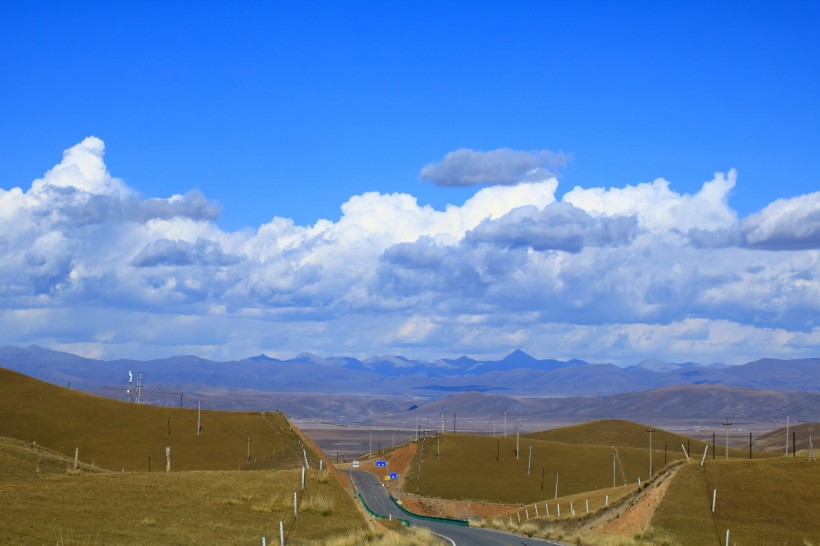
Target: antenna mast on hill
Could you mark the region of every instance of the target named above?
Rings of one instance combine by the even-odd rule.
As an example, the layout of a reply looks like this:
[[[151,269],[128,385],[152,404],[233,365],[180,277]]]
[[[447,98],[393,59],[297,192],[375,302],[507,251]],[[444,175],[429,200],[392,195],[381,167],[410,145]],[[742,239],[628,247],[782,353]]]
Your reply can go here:
[[[138,375],[136,387],[136,403],[140,405],[141,393],[143,385],[143,372],[139,370]]]
[[[129,378],[128,380],[127,397],[129,402],[133,401],[132,400],[132,388],[133,376],[131,371],[129,370],[128,374]]]

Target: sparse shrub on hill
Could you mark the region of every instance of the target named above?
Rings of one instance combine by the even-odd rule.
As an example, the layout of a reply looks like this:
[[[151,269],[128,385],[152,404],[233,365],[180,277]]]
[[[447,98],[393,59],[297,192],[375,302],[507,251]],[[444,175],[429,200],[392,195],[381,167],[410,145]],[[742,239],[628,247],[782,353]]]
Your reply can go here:
[[[359,546],[363,545],[374,546],[427,546],[434,543],[434,538],[428,530],[415,527],[414,528],[404,529],[400,531],[393,531],[382,534],[363,531],[353,532],[340,536],[334,537],[318,542],[314,542],[306,543],[305,546]]]
[[[302,511],[315,513],[324,516],[331,515],[335,502],[330,498],[322,494],[310,494],[303,498],[300,507]]]

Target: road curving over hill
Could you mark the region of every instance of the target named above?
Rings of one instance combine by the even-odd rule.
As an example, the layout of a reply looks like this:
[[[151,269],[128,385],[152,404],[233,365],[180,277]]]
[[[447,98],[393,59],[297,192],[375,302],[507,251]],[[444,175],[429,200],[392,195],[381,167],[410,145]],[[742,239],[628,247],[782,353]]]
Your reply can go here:
[[[554,542],[486,529],[461,526],[443,521],[432,521],[419,518],[409,515],[400,508],[390,496],[377,476],[371,473],[363,471],[352,471],[352,476],[357,492],[361,495],[368,507],[379,516],[397,518],[410,521],[411,525],[427,528],[453,546],[520,546],[561,546]]]

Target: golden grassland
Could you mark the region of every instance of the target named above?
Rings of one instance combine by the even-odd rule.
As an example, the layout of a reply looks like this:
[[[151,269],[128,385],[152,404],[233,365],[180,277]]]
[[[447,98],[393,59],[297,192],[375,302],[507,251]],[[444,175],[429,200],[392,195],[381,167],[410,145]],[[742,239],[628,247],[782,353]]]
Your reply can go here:
[[[523,504],[554,499],[557,473],[559,497],[613,487],[613,448],[600,445],[585,445],[521,438],[519,445],[519,459],[515,457],[516,437],[507,438],[466,435],[446,435],[440,438],[440,449],[436,437],[424,440],[424,453],[419,449],[404,482],[405,491],[434,497],[518,504]],[[639,477],[645,481],[649,473],[649,450],[625,447],[618,449],[620,463],[615,470],[615,486],[636,484]],[[681,451],[670,451],[665,454],[663,448],[652,451],[653,471],[658,472],[664,465],[684,457]],[[532,452],[529,475],[527,469],[531,446]],[[436,457],[437,449],[441,450],[440,457]]]
[[[104,469],[81,463],[74,469],[73,460],[62,454],[38,445],[14,439],[0,437],[0,480],[12,478],[39,476],[55,474],[64,474],[68,472],[75,474],[90,472],[105,472]]]
[[[624,498],[637,492],[637,484],[613,487],[585,492],[526,504],[498,517],[502,521],[515,524],[519,521],[523,522],[537,518],[558,519],[559,511],[561,518],[581,517],[587,514],[587,507],[590,514],[604,510]]]
[[[202,412],[203,434],[196,435],[196,412],[113,401],[63,389],[5,370],[0,370],[0,435],[17,437],[0,439],[0,544],[258,544],[263,536],[278,538],[278,522],[283,520],[289,544],[309,543],[366,530],[366,525],[353,500],[328,470],[315,470],[319,458],[306,446],[310,464],[305,491],[301,491],[302,442],[281,414],[244,412]],[[165,445],[172,447],[172,472],[165,473]],[[298,493],[299,515],[293,518],[293,492]],[[80,448],[80,468],[74,469],[74,446]],[[251,462],[246,461],[248,431],[251,435]],[[147,455],[153,455],[153,472],[148,473]],[[107,472],[89,462],[110,468]]]
[[[172,470],[218,470],[295,468],[303,463],[302,447],[283,416],[277,413],[201,411],[201,434],[197,434],[197,410],[141,405],[107,399],[55,386],[0,368],[0,435],[42,445],[72,457],[77,447],[81,461],[110,469],[130,471],[149,471],[149,460],[153,471],[165,469],[165,448],[170,446]],[[318,457],[308,448],[308,455],[312,465],[318,465]],[[248,461],[248,435],[250,435],[250,461]]]
[[[820,500],[817,495],[820,490],[820,467],[817,463],[799,458],[780,457],[774,459],[746,461],[708,461],[702,468],[697,464],[686,465],[675,478],[656,512],[653,525],[668,532],[679,544],[724,544],[726,529],[730,529],[730,542],[734,544],[771,544],[804,546],[820,544]],[[717,490],[715,514],[711,512],[712,491]]]
[[[284,521],[288,545],[341,545],[410,546],[435,543],[435,537],[418,530],[396,530],[386,533],[369,531],[356,505],[330,470],[317,471],[319,457],[279,413],[202,411],[202,434],[196,434],[196,410],[128,404],[71,391],[0,369],[0,544],[247,544],[278,540],[278,521]],[[820,466],[799,458],[767,458],[759,451],[751,462],[745,450],[730,450],[730,460],[709,459],[703,468],[699,464],[704,443],[659,430],[653,435],[652,463],[655,471],[683,458],[679,443],[690,445],[693,459],[674,476],[648,530],[629,538],[580,531],[578,519],[585,515],[587,498],[592,512],[602,509],[607,494],[611,504],[628,497],[647,476],[650,456],[645,426],[621,421],[605,421],[521,436],[519,458],[515,458],[516,437],[450,435],[423,439],[403,483],[403,491],[435,497],[519,504],[522,508],[483,524],[590,546],[722,544],[728,527],[732,544],[820,544]],[[304,446],[311,462],[305,491],[300,491]],[[620,460],[613,487],[612,445],[617,446]],[[165,446],[172,447],[172,472],[165,473]],[[556,522],[555,475],[563,519]],[[293,519],[293,492],[298,494],[299,516]],[[718,489],[716,513],[710,507],[712,489]],[[74,470],[74,447],[80,447],[80,466]],[[578,518],[565,518],[572,501]],[[538,503],[538,521],[525,521],[536,516],[534,503]],[[251,461],[246,460],[249,432]],[[154,471],[147,472],[150,455]],[[552,512],[547,520],[545,502]]]
[[[525,434],[522,438],[534,439],[573,444],[626,447],[649,449],[649,426],[622,420],[611,419],[595,421],[548,430]],[[682,455],[681,445],[686,446],[690,457],[700,459],[706,446],[709,445],[708,457],[712,456],[712,444],[653,427],[652,441],[654,450],[662,450],[666,448],[671,452]],[[749,458],[748,450],[729,447],[729,458]],[[721,444],[721,439],[719,435],[715,447],[717,457],[726,455],[725,444]],[[752,455],[757,458],[775,457],[777,454],[764,451],[757,451]]]
[[[263,536],[279,538],[279,520],[284,521],[289,545],[326,539],[339,534],[364,531],[365,525],[351,499],[336,480],[322,480],[319,471],[310,471],[305,490],[301,491],[301,470],[296,470],[242,472],[232,471],[199,471],[172,473],[112,473],[80,476],[58,475],[0,480],[0,543],[66,542],[81,544],[245,544],[260,543]],[[299,516],[293,517],[293,492],[299,493]]]

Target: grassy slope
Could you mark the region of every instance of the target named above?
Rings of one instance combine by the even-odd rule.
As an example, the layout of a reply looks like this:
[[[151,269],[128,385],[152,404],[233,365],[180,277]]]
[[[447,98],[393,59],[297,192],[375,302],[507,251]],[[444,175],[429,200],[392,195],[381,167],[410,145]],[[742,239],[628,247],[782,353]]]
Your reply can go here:
[[[66,474],[67,469],[73,469],[73,459],[59,453],[37,445],[9,438],[0,438],[0,480],[15,478],[60,474]],[[100,472],[104,470],[86,465],[80,465],[77,473],[88,472]]]
[[[639,448],[648,450],[649,438],[648,430],[649,426],[622,420],[601,420],[591,422],[527,434],[521,437],[565,443]],[[660,429],[654,429],[652,437],[653,449],[663,449],[666,445],[669,450],[682,453],[681,445],[687,446],[691,457],[701,457],[707,443],[700,440],[692,439]],[[748,458],[748,451],[744,449],[729,448],[729,457]],[[719,434],[716,440],[717,456],[725,456],[725,449],[721,443],[721,438]],[[761,452],[754,455],[761,457],[769,457],[773,454]]]
[[[289,544],[324,542],[329,536],[365,530],[364,522],[349,495],[328,472],[310,471],[305,492],[300,497],[300,516],[293,521],[293,492],[299,490],[303,457],[298,438],[282,415],[245,412],[203,412],[203,435],[196,436],[196,412],[113,401],[63,389],[0,368],[0,436],[16,436],[21,439],[0,438],[0,544],[64,543],[71,544],[258,544],[260,536],[278,537],[278,521],[284,520]],[[66,471],[73,463],[74,446],[80,446],[80,459],[111,468],[127,470],[91,475],[96,469],[81,465],[81,472]],[[172,446],[172,473],[156,472],[164,469],[164,446]],[[245,462],[247,430],[252,433],[251,463]],[[268,467],[276,471],[219,471],[223,469],[258,469]],[[148,454],[152,455],[154,473],[146,473]],[[313,468],[318,457],[307,449]],[[171,419],[172,435],[167,434],[167,419]],[[329,512],[319,507],[321,503],[332,505]],[[200,468],[208,471],[181,472]]]
[[[406,492],[415,494],[417,484],[419,494],[443,498],[468,499],[507,503],[529,503],[553,498],[555,493],[555,476],[558,471],[558,495],[563,496],[612,487],[612,449],[606,446],[569,444],[521,438],[520,443],[520,459],[515,458],[515,437],[504,438],[466,435],[449,435],[441,438],[441,458],[436,460],[436,438],[428,438],[425,443],[420,480],[418,474],[421,449],[412,464],[404,486]],[[646,480],[649,461],[648,450],[626,447],[618,450],[627,481],[635,484],[639,476]],[[664,463],[664,453],[662,449],[653,451],[654,471],[660,470]],[[684,457],[681,452],[668,452],[668,462]],[[530,445],[532,449],[531,474],[526,475]],[[623,485],[620,468],[616,472],[616,485]],[[544,485],[541,489],[542,467],[544,472]],[[495,458],[500,445],[500,455],[498,463]]]
[[[364,523],[350,499],[335,479],[320,483],[314,470],[299,505],[303,507],[295,523],[292,517],[292,494],[300,488],[300,470],[278,471],[236,472],[127,473],[74,476],[49,476],[34,478],[0,480],[0,543],[36,543],[25,536],[53,543],[61,538],[69,543],[96,544],[258,544],[262,536],[278,536],[278,522],[282,520],[286,523],[289,545],[365,528]],[[327,516],[308,509],[308,500],[318,496],[331,500],[332,508]]]
[[[801,546],[820,542],[820,508],[816,495],[820,487],[820,465],[793,457],[751,461],[711,461],[703,468],[696,464],[688,465],[679,472],[656,513],[653,525],[669,532],[682,544],[724,544],[726,528],[730,530],[730,542],[740,544],[784,544]],[[713,489],[717,489],[716,513],[711,514],[711,497]]]
[[[172,470],[231,470],[243,468],[291,468],[301,465],[302,454],[296,438],[281,415],[269,413],[202,411],[202,435],[196,435],[197,410],[160,407],[121,402],[64,389],[0,368],[0,435],[43,445],[72,457],[77,446],[80,451],[80,459],[106,468],[130,471],[147,471],[150,456],[153,471],[165,469],[165,447],[171,447]],[[248,432],[251,436],[251,465],[246,462]],[[314,454],[312,462],[318,461]]]

